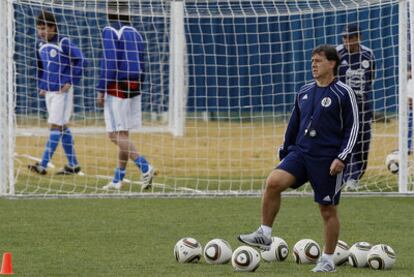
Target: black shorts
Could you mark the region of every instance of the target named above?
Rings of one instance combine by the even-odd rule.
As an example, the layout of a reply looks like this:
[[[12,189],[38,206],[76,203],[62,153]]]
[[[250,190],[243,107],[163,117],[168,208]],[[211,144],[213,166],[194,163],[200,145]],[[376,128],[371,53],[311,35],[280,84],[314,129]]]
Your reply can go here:
[[[314,191],[314,201],[323,205],[337,205],[339,202],[343,179],[343,174],[341,173],[335,176],[330,176],[330,166],[335,158],[317,157],[319,158],[312,157],[298,150],[293,150],[281,161],[277,168],[288,172],[296,177],[296,183],[291,187],[295,189],[298,188],[309,181]]]

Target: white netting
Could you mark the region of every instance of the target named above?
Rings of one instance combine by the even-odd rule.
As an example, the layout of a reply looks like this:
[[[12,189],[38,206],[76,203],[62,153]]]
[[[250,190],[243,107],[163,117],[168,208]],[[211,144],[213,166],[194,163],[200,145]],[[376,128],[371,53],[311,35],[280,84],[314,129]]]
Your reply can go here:
[[[182,103],[186,104],[185,132],[183,136],[173,136],[174,122],[183,120],[175,118],[171,112],[179,103],[171,97],[172,86],[171,31],[171,7],[175,1],[131,0],[129,5],[132,24],[143,36],[145,44],[146,79],[142,89],[143,129],[130,135],[139,150],[160,171],[150,192],[162,192],[181,195],[189,193],[218,193],[227,194],[260,192],[270,170],[277,165],[276,149],[282,142],[287,121],[298,89],[312,78],[310,70],[311,51],[315,46],[326,43],[336,45],[342,43],[342,31],[347,23],[358,23],[362,33],[362,43],[374,51],[377,64],[372,103],[374,112],[371,147],[367,172],[361,181],[361,190],[372,192],[398,191],[397,176],[388,172],[385,166],[385,156],[398,146],[398,1],[183,1],[185,41],[181,48],[185,51]],[[13,63],[8,69],[14,69],[16,133],[15,140],[14,187],[17,194],[33,195],[46,194],[106,194],[101,188],[111,179],[117,160],[117,149],[109,140],[105,132],[102,110],[96,107],[96,84],[99,78],[99,63],[102,55],[101,36],[102,30],[108,23],[105,11],[106,1],[40,1],[8,0],[7,4],[13,9],[14,47]],[[71,122],[77,155],[84,175],[62,177],[54,175],[55,170],[67,162],[60,145],[54,156],[47,175],[41,176],[28,171],[26,165],[41,157],[49,133],[44,99],[38,96],[36,77],[36,18],[42,9],[53,12],[57,19],[59,33],[69,37],[83,52],[88,62],[80,85],[75,87],[75,108]],[[140,173],[131,161],[128,166],[125,185],[120,193],[135,194],[140,192]]]

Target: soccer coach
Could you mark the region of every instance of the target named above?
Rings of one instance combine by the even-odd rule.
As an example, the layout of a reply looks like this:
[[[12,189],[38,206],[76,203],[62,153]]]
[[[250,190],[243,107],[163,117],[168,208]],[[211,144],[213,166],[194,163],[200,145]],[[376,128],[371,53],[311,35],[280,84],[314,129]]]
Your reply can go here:
[[[297,188],[309,181],[314,191],[314,201],[318,204],[324,227],[324,252],[316,267],[311,271],[318,272],[331,272],[335,271],[333,256],[338,239],[340,228],[339,217],[337,211],[343,179],[342,175],[344,167],[350,156],[357,139],[359,123],[358,116],[358,107],[354,93],[351,88],[336,78],[339,63],[339,59],[336,49],[329,45],[321,45],[313,50],[311,64],[314,81],[307,84],[302,87],[296,97],[293,111],[286,130],[284,143],[279,153],[281,162],[268,176],[262,202],[262,224],[255,232],[238,236],[239,240],[249,245],[268,249],[272,241],[271,236],[273,222],[280,208],[281,200],[281,192],[289,188]]]

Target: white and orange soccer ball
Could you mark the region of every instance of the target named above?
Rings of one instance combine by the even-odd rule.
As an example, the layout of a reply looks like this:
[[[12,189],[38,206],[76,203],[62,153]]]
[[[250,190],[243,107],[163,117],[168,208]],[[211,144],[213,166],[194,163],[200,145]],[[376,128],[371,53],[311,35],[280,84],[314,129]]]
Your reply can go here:
[[[176,259],[179,263],[196,263],[200,260],[202,253],[202,246],[196,239],[189,237],[188,237],[180,239],[175,245],[174,250],[174,255]]]
[[[272,237],[272,243],[269,250],[263,251],[261,251],[261,255],[263,259],[264,260],[268,262],[283,261],[287,258],[289,254],[289,250],[288,245],[285,240],[279,237]]]
[[[293,255],[295,262],[299,264],[303,264],[316,263],[321,254],[321,250],[318,244],[318,243],[311,239],[302,239],[295,244],[293,248]]]
[[[368,253],[367,257],[367,261],[368,265],[371,269],[379,270],[388,269],[392,268],[395,263],[396,259],[396,255],[394,250],[388,245],[383,244],[380,244],[373,246]]]
[[[249,246],[240,246],[233,252],[232,259],[232,265],[235,271],[253,272],[259,267],[260,263],[260,256],[258,251],[253,248]]]
[[[371,243],[365,242],[358,242],[354,244],[353,244],[350,249],[350,254],[348,260],[350,265],[358,268],[367,267],[367,256],[372,247]]]
[[[222,239],[213,239],[206,244],[204,248],[204,257],[207,263],[212,264],[224,264],[229,262],[232,256],[232,249],[229,243],[226,241]]]
[[[348,260],[348,258],[350,254],[350,249],[347,243],[343,241],[339,240],[338,240],[334,253],[333,259],[335,264],[337,266],[345,264]]]

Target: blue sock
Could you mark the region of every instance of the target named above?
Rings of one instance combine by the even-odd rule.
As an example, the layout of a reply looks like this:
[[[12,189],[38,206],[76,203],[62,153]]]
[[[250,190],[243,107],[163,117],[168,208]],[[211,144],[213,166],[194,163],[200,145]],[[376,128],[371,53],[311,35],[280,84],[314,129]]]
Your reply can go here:
[[[61,141],[62,139],[62,145],[68,161],[68,165],[72,167],[73,167],[79,164],[78,163],[75,152],[74,146],[74,142],[73,137],[69,128],[65,130],[64,129],[62,136]]]
[[[48,163],[51,159],[59,143],[62,134],[60,130],[58,129],[51,129],[49,139],[47,143],[46,144],[45,148],[40,165],[45,168],[47,168]]]
[[[412,145],[413,127],[413,112],[412,108],[408,110],[408,153],[411,154],[412,150]]]
[[[122,181],[125,176],[126,172],[125,167],[124,169],[118,168],[117,167],[114,174],[114,178],[112,180],[113,183],[117,183],[121,181]]]
[[[141,171],[142,173],[146,173],[149,169],[149,165],[147,161],[143,156],[140,156],[134,161],[137,166]]]

